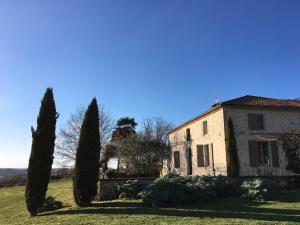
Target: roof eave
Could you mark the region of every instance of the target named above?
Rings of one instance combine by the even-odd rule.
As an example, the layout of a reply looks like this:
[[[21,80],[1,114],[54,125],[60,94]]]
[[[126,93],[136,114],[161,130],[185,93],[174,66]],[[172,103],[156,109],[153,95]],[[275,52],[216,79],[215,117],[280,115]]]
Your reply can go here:
[[[220,104],[216,106],[201,114],[183,123],[178,126],[167,132],[167,135],[169,135],[174,132],[191,123],[192,123],[197,120],[201,118],[206,116],[208,114],[213,112],[218,109],[224,107],[222,106],[224,105]]]

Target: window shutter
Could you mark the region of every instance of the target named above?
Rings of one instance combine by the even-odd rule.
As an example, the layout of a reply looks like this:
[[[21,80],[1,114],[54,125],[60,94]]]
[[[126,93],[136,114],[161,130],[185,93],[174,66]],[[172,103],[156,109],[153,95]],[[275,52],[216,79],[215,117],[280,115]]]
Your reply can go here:
[[[208,125],[207,121],[204,121],[203,124],[203,135],[209,134],[208,133]]]
[[[186,140],[188,141],[192,140],[191,139],[190,129],[188,129],[190,128],[186,129]]]
[[[264,164],[264,160],[263,156],[265,155],[264,152],[264,151],[268,151],[268,142],[262,141],[258,141],[256,142],[257,144],[257,155],[258,165],[264,165],[265,163]],[[269,156],[268,156],[269,154],[267,154],[267,158],[269,158]]]
[[[271,148],[272,162],[272,166],[275,167],[280,167],[279,162],[278,146],[277,141],[271,141]]]
[[[209,145],[205,145],[204,147],[205,161],[205,166],[209,166],[210,165],[209,154]]]
[[[264,119],[263,115],[259,115],[261,114],[257,115],[257,124],[258,122],[257,127],[258,129],[262,129],[263,131],[264,127]]]
[[[250,163],[250,167],[258,167],[259,164],[258,159],[257,142],[252,140],[251,139],[248,143],[249,147],[249,155]]]
[[[179,151],[175,151],[174,154],[174,167],[176,168],[180,168],[180,158]]]
[[[203,149],[203,145],[197,145],[197,163],[198,167],[203,167],[204,165]]]
[[[249,114],[248,115],[248,124],[249,130],[263,130],[264,128],[264,118],[263,114],[255,114],[251,113]]]
[[[248,114],[248,124],[249,130],[254,130],[255,128],[255,119],[253,114]]]

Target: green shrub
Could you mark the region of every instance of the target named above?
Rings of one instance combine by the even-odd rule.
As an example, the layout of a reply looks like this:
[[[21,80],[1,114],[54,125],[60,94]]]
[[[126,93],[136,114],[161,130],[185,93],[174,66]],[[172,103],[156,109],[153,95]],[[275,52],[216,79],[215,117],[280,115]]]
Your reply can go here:
[[[205,202],[207,202],[215,199],[218,197],[223,197],[227,193],[232,194],[233,190],[229,190],[223,191],[222,188],[233,188],[234,185],[239,185],[235,182],[230,182],[226,179],[216,178],[203,176],[181,177],[177,175],[173,174],[169,174],[164,177],[158,179],[153,182],[146,190],[143,194],[143,204],[150,206],[172,206]],[[223,182],[224,184],[220,186],[217,185]],[[234,187],[234,190],[238,190],[238,187]]]
[[[237,178],[218,176],[219,177],[198,176],[182,177],[172,173],[171,173],[163,177],[157,179],[144,190],[141,194],[143,200],[143,204],[147,206],[175,206],[187,204],[202,203],[204,202],[215,201],[221,198],[234,197],[240,197],[250,199],[259,200],[270,199],[278,190],[275,184],[269,180],[264,179],[264,180],[259,179],[244,181],[243,183],[241,178]]]
[[[275,183],[270,181],[271,180],[263,179],[253,179],[255,180],[244,181],[241,186],[242,193],[241,197],[246,199],[259,200],[265,200],[270,199],[274,196],[278,189],[278,187]]]
[[[241,180],[237,178],[228,177],[222,176],[212,177],[214,188],[218,197],[239,197],[241,194],[241,187],[240,189],[241,184]]]
[[[136,199],[141,198],[141,195],[138,194],[142,191],[143,191],[150,182],[137,180],[129,180],[125,182],[125,183],[118,186],[118,190],[120,194],[119,193],[119,198],[131,198]]]
[[[42,206],[38,211],[40,212],[53,211],[64,207],[63,203],[59,201],[55,200],[56,199],[50,196],[46,198]]]
[[[147,188],[143,195],[143,204],[150,206],[173,206],[185,204],[190,198],[189,188],[186,185],[186,178],[181,177],[171,174],[157,179],[151,184]]]

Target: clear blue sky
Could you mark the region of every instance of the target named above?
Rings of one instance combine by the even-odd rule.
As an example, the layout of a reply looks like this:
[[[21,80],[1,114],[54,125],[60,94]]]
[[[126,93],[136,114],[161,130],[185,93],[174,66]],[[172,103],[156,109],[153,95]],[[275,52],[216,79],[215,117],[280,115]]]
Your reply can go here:
[[[225,100],[247,94],[283,98],[295,98],[300,96],[300,1],[284,0],[280,1],[272,0],[238,0],[164,1],[160,0],[112,1],[75,1],[63,0],[45,1],[31,0],[21,1],[1,0],[0,6],[0,167],[26,167],[30,150],[31,140],[30,126],[35,124],[41,98],[47,86],[53,86],[59,115],[58,127],[65,122],[73,111],[80,105],[87,105],[94,95],[110,111],[114,119],[127,115],[134,117],[139,121],[146,117],[160,116],[176,124],[180,123],[211,107],[215,96]]]

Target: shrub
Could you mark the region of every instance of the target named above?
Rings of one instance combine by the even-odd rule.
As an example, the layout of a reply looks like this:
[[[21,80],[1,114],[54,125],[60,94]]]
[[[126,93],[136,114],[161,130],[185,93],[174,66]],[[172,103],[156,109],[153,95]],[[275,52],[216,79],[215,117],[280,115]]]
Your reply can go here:
[[[56,199],[50,196],[46,198],[42,206],[38,211],[40,212],[53,211],[64,207],[63,203],[59,201],[55,200]]]
[[[222,176],[218,176],[213,178],[212,178],[214,186],[214,188],[218,197],[238,197],[241,195],[241,191],[240,187],[241,185],[241,181],[240,179]]]
[[[186,178],[181,177],[173,175],[174,174],[170,174],[164,177],[160,178],[159,178],[149,185],[143,195],[143,204],[145,205],[156,206],[172,206],[181,205],[187,203],[188,199],[190,199],[189,196],[189,189],[186,185]]]
[[[164,177],[158,179],[153,182],[153,184],[149,185],[145,192],[143,194],[143,204],[153,206],[172,206],[188,204],[196,203],[205,202],[215,199],[220,196],[224,196],[224,193],[232,193],[229,191],[223,193],[221,188],[220,191],[217,186],[217,180],[220,184],[223,180],[223,187],[230,188],[236,183],[231,183],[224,179],[203,176],[183,177],[173,174],[169,174]],[[233,189],[237,189],[236,187]]]
[[[142,197],[142,194],[139,194],[144,191],[151,181],[135,180],[129,180],[125,182],[125,183],[118,186],[118,190],[120,194],[119,193],[119,198],[129,198],[138,199]]]
[[[270,199],[275,196],[274,195],[278,189],[277,185],[269,180],[265,179],[253,179],[255,180],[244,181],[241,186],[242,193],[241,197],[246,199],[259,200],[265,200]]]
[[[269,180],[264,179],[264,180],[259,179],[244,181],[243,183],[241,178],[223,177],[224,176],[213,177],[202,176],[182,177],[172,173],[171,173],[163,177],[157,179],[145,189],[145,191],[141,193],[143,200],[143,204],[147,206],[174,206],[188,204],[208,202],[213,200],[217,200],[221,198],[232,197],[240,197],[249,199],[260,200],[270,199],[278,189],[277,185]]]

